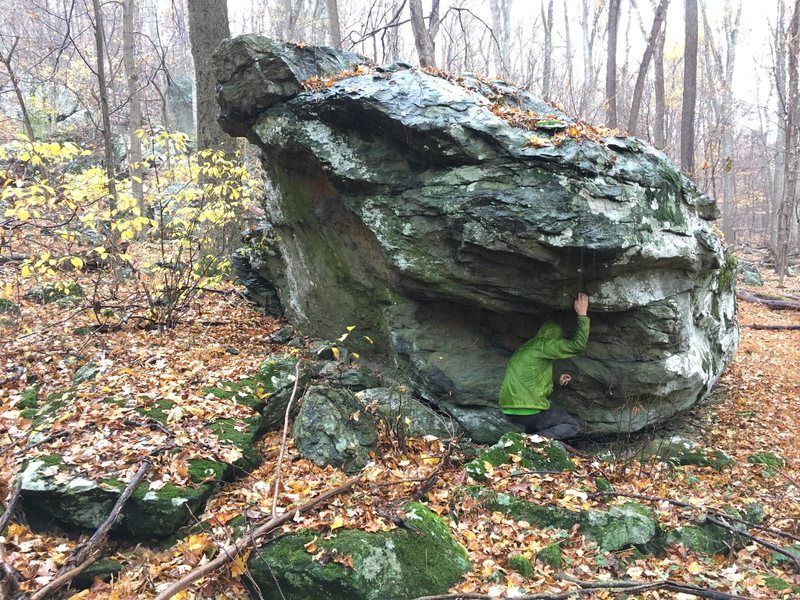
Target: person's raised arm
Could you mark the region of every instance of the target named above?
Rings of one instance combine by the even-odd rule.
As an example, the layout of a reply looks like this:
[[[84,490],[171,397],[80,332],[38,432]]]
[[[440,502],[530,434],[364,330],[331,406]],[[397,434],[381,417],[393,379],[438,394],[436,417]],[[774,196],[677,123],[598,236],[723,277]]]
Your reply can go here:
[[[588,340],[589,328],[589,320],[587,314],[588,310],[589,298],[587,294],[583,293],[579,293],[577,298],[574,303],[574,308],[578,316],[576,330],[573,339],[546,340],[543,344],[541,349],[546,358],[554,359],[569,358],[578,355],[584,351]]]

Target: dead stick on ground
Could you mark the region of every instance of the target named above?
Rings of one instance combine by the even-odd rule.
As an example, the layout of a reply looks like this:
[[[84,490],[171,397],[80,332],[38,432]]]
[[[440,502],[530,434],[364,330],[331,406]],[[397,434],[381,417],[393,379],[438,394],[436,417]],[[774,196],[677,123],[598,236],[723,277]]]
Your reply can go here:
[[[756,329],[757,330],[800,330],[800,324],[786,325],[756,324],[745,324],[741,327]]]
[[[278,457],[274,479],[274,489],[271,516],[274,518],[276,514],[278,498],[280,490],[280,484],[282,463],[287,439],[290,414],[291,409],[297,392],[300,375],[300,359],[298,358],[295,367],[295,379],[292,391],[285,413],[284,425],[280,449]]]
[[[306,511],[323,502],[350,489],[360,478],[354,477],[341,486],[328,491],[300,506],[278,517],[272,518],[267,522],[247,533],[234,543],[224,548],[217,557],[204,565],[195,569],[156,596],[154,600],[168,600],[188,587],[194,582],[202,577],[211,573],[232,561],[258,538],[270,532],[288,521],[292,520],[296,515]]]
[[[716,600],[750,600],[746,597],[673,582],[665,580],[650,583],[646,582],[631,582],[618,581],[613,584],[602,582],[575,582],[583,587],[559,593],[539,593],[516,596],[516,600],[567,600],[576,596],[593,594],[601,592],[622,592],[630,594],[662,589]],[[496,600],[496,596],[470,593],[438,595],[419,597],[413,600]]]
[[[76,567],[60,575],[53,580],[46,586],[41,589],[31,596],[30,600],[42,600],[48,596],[57,589],[69,583],[78,575],[84,571],[97,560],[100,556],[92,556]]]
[[[717,518],[710,515],[706,515],[705,520],[730,531],[737,535],[744,537],[790,559],[794,564],[796,568],[800,569],[800,557],[768,541],[758,537],[743,530],[738,529],[729,523],[725,522],[724,518]]]
[[[98,556],[93,556],[94,553],[104,541],[127,501],[144,476],[152,465],[146,460],[141,462],[138,470],[118,499],[108,516],[87,542],[76,550],[72,557],[66,562],[55,579],[35,593],[30,600],[44,598],[72,580],[76,576],[97,560]]]
[[[21,495],[22,483],[22,478],[18,476],[3,515],[0,518],[0,535],[2,535],[8,523],[13,515],[15,509]]]

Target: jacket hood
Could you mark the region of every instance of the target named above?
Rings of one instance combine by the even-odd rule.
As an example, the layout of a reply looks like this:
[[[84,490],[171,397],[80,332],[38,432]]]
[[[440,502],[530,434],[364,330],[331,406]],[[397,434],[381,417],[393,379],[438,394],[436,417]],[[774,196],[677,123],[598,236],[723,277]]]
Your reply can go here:
[[[540,338],[549,339],[562,339],[562,331],[560,325],[554,321],[548,320],[541,326],[538,332],[536,337]]]

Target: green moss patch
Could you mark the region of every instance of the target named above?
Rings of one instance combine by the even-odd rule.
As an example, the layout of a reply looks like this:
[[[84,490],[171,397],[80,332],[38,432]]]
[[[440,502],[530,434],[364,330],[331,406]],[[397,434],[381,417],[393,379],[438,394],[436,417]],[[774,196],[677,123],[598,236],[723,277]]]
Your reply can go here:
[[[566,449],[560,442],[544,439],[537,443],[524,434],[511,432],[504,434],[496,444],[479,454],[476,458],[465,465],[465,469],[468,475],[477,481],[485,481],[492,468],[507,464],[515,464],[515,471],[533,471],[546,472],[571,471],[575,468]]]
[[[569,529],[580,521],[580,514],[561,507],[543,505],[525,501],[509,494],[501,493],[479,486],[466,486],[460,490],[475,499],[488,511],[502,513],[518,521],[525,521],[537,528]]]
[[[508,558],[508,566],[511,570],[515,571],[524,577],[529,578],[533,576],[535,572],[530,560],[524,556],[517,554],[518,555],[513,555]]]
[[[546,546],[536,553],[536,559],[537,561],[554,569],[560,569],[563,565],[564,562],[560,545],[554,543]]]
[[[581,531],[587,536],[595,540],[603,551],[613,551],[632,546],[644,547],[654,541],[659,532],[659,528],[656,518],[650,509],[636,502],[627,502],[620,505],[611,507],[608,511],[588,511],[582,514],[581,521]]]
[[[21,311],[18,305],[13,302],[9,300],[4,298],[0,298],[0,314],[5,315],[19,315]]]
[[[762,473],[766,479],[767,478],[771,477],[780,471],[784,466],[784,461],[774,453],[768,452],[763,453],[757,453],[753,454],[748,457],[748,462],[752,464],[758,464],[764,466]]]

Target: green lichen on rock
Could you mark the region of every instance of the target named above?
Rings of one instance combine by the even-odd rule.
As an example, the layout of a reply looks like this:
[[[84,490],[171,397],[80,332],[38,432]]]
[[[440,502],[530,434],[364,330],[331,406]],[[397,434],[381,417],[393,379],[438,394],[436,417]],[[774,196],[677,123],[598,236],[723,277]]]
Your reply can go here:
[[[38,385],[33,385],[25,388],[22,393],[22,399],[17,406],[20,411],[20,417],[31,420],[36,416],[39,404],[38,398],[39,394],[39,389]]]
[[[484,481],[490,469],[501,465],[515,463],[517,469],[525,471],[571,471],[575,468],[566,449],[560,442],[543,438],[538,442],[532,441],[531,437],[520,433],[511,432],[503,435],[497,443],[478,455],[478,457],[466,464],[465,469],[468,475],[477,481]]]
[[[261,418],[257,416],[245,418],[243,424],[229,418],[219,419],[208,424],[207,429],[214,434],[223,442],[231,443],[241,451],[242,457],[234,462],[233,466],[239,470],[250,471],[261,465],[261,456],[253,446],[260,434]]]
[[[560,569],[563,565],[564,562],[560,545],[555,543],[546,546],[536,553],[536,560],[554,569]]]
[[[389,532],[369,533],[357,530],[342,530],[327,539],[307,530],[281,537],[261,549],[249,559],[248,566],[254,582],[266,598],[283,596],[295,600],[403,600],[423,595],[444,593],[471,568],[466,552],[451,536],[448,526],[437,516],[421,504],[411,503],[405,506],[405,522],[416,531],[397,529]],[[352,568],[336,563],[335,557],[352,558]],[[316,539],[317,553],[310,553],[305,546]]]
[[[688,526],[680,527],[667,531],[664,540],[666,544],[682,545],[692,552],[708,555],[720,554],[729,550],[731,534],[725,530],[710,524],[705,524],[701,526]]]
[[[533,576],[535,572],[530,560],[526,556],[519,554],[511,555],[508,559],[508,566],[511,570],[515,571],[527,579]]]
[[[187,523],[192,517],[200,512],[204,503],[217,488],[216,483],[204,483],[197,486],[177,486],[171,483],[167,483],[159,489],[151,489],[149,483],[142,483],[133,492],[122,513],[122,526],[129,534],[138,539],[163,538],[169,536]]]
[[[581,531],[589,537],[595,540],[603,551],[612,551],[631,546],[644,546],[655,540],[659,532],[657,520],[650,509],[636,502],[628,502],[612,507],[607,511],[587,511],[581,515]]]
[[[773,552],[769,560],[771,566],[777,566],[782,565],[791,561],[791,559],[783,554],[777,552]],[[784,546],[782,549],[792,555],[797,557],[800,561],[800,542],[797,542],[790,545]]]
[[[190,479],[194,483],[213,482],[217,482],[221,481],[229,469],[229,465],[216,461],[205,459],[193,459],[188,461],[188,471]]]
[[[267,391],[263,382],[256,378],[244,378],[236,381],[227,381],[219,383],[217,386],[205,388],[203,391],[206,395],[210,394],[217,398],[225,400],[231,400],[257,411],[264,405],[264,397]]]
[[[518,521],[525,521],[536,528],[569,529],[580,521],[580,514],[561,507],[538,504],[522,500],[515,496],[495,491],[479,486],[468,486],[461,488],[462,492],[477,500],[486,510],[504,514]]]
[[[726,255],[725,263],[720,267],[718,276],[719,286],[720,290],[725,290],[730,289],[735,281],[738,271],[738,264],[736,259],[730,251],[726,251],[727,257]]]

